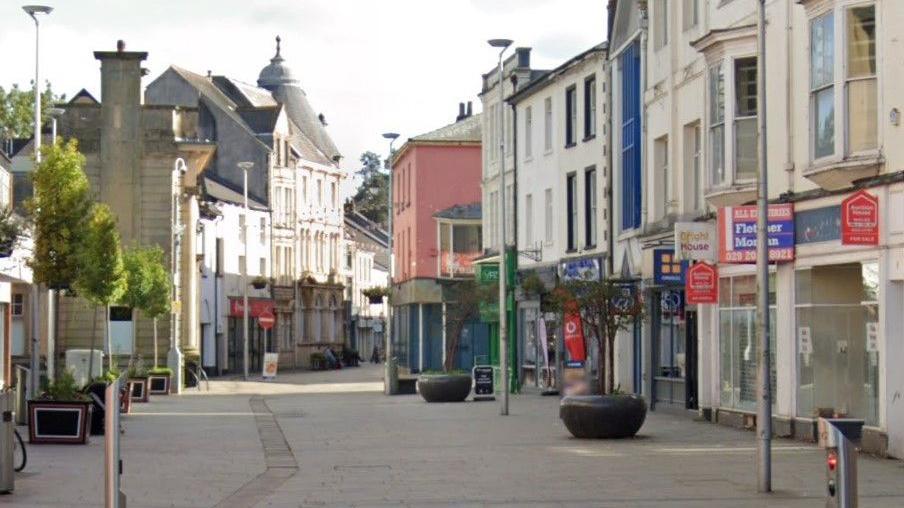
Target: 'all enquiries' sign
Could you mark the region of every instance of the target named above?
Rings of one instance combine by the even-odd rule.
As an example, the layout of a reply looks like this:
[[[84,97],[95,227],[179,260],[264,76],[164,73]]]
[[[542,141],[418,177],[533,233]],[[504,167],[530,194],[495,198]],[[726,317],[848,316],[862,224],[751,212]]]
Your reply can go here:
[[[842,245],[879,245],[879,214],[878,197],[862,190],[843,200],[841,209],[842,225]]]

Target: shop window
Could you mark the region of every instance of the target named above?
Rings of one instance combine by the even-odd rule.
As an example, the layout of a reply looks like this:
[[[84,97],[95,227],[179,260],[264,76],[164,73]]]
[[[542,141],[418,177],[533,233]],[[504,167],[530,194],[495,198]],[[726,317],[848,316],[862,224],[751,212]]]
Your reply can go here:
[[[22,317],[24,314],[24,310],[25,306],[24,301],[24,294],[15,294],[12,296],[12,300],[11,313],[12,317]]]
[[[757,351],[756,316],[756,277],[751,275],[720,279],[720,305],[719,310],[720,332],[720,377],[721,407],[746,411],[754,411],[756,407]],[[776,323],[775,300],[775,293],[772,288],[769,296],[770,306],[770,329],[771,375],[773,394],[776,390],[775,361],[775,327]],[[774,274],[770,274],[769,288],[775,287]]]
[[[796,354],[798,365],[797,412],[800,417],[830,416],[863,418],[868,426],[878,424],[879,353],[878,346],[878,296],[879,274],[877,263],[870,262],[816,267],[796,272]]]

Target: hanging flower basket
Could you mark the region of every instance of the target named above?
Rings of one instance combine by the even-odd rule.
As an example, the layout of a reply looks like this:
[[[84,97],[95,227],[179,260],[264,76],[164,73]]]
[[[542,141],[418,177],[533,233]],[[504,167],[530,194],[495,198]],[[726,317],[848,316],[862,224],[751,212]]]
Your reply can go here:
[[[259,290],[267,287],[269,280],[263,277],[257,277],[251,281],[252,287]]]
[[[368,298],[370,304],[381,304],[384,297],[389,297],[390,293],[390,289],[387,287],[372,287],[374,288],[369,288],[362,291],[363,295]]]

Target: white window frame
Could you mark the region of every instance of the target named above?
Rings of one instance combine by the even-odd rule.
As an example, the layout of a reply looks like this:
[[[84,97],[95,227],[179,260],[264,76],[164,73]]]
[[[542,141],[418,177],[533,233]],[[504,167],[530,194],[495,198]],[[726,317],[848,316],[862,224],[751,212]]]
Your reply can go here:
[[[726,146],[726,111],[724,65],[721,61],[709,67],[707,72],[708,108],[708,125],[709,149],[708,153],[710,173],[709,187],[723,187],[731,181],[727,176],[725,152]],[[718,78],[721,82],[721,118],[716,118],[714,110],[717,106],[714,97],[715,90],[713,84],[718,71]],[[721,139],[721,176],[716,174],[716,151],[717,145],[714,141],[718,135]],[[720,134],[716,133],[716,129],[721,129]]]
[[[748,178],[739,178],[738,173],[738,121],[756,119],[756,116],[737,117],[737,84],[736,61],[757,57],[755,54],[744,52],[727,55],[709,67],[707,74],[707,131],[709,178],[707,185],[708,189],[728,188],[732,186],[749,184],[755,181],[755,173]],[[720,72],[720,77],[722,81],[722,118],[720,122],[714,122],[713,78],[716,71]],[[716,135],[715,130],[722,127],[722,179],[717,181],[715,158],[717,145],[714,141]]]
[[[552,245],[553,241],[553,227],[554,217],[553,196],[551,187],[544,190],[544,219],[545,233],[544,237],[546,245]]]
[[[533,153],[532,142],[533,128],[532,107],[528,105],[525,109],[525,133],[524,137],[525,153],[525,159],[528,160],[532,159]]]
[[[544,100],[544,154],[550,154],[553,150],[553,112],[552,97],[546,97]]]
[[[683,0],[682,9],[682,27],[683,31],[687,31],[697,27],[699,20],[699,0]]]
[[[655,0],[653,16],[653,27],[654,49],[659,50],[667,46],[669,41],[668,24],[669,20],[668,15],[668,0]]]
[[[525,240],[525,245],[530,249],[533,245],[534,228],[533,211],[533,195],[529,193],[525,197],[525,232],[524,236]]]

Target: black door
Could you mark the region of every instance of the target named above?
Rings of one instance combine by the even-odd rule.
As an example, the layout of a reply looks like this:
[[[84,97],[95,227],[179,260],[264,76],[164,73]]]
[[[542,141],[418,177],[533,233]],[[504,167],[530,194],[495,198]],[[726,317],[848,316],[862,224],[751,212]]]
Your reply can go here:
[[[698,353],[697,330],[697,311],[688,311],[686,314],[686,350],[685,389],[686,409],[698,409],[698,385],[697,381],[698,373]]]

